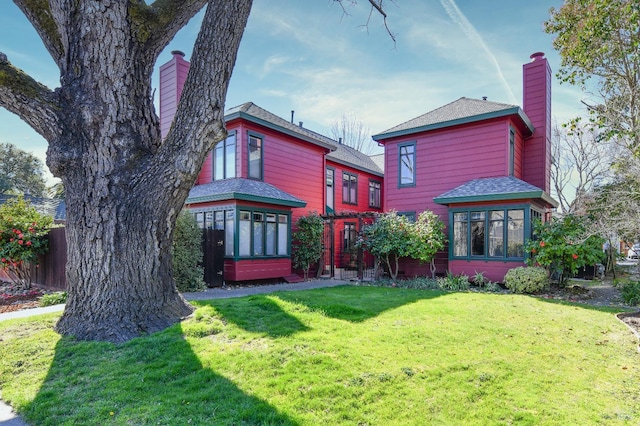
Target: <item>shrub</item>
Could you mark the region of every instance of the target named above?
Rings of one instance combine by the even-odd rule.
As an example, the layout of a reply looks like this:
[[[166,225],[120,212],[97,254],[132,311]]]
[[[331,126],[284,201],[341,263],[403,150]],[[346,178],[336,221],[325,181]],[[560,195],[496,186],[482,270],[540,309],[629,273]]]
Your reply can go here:
[[[177,287],[180,292],[184,292],[199,291],[205,289],[204,276],[204,269],[200,265],[203,259],[202,240],[202,232],[198,227],[194,217],[189,213],[183,211],[177,218],[172,245],[172,255],[173,275]]]
[[[387,279],[378,280],[370,284],[374,286],[385,287],[391,287],[411,289],[428,290],[440,289],[437,280],[432,279],[425,277],[416,277],[414,278],[397,280]]]
[[[468,276],[463,274],[456,276],[448,272],[446,277],[440,277],[436,279],[441,289],[447,291],[463,291],[468,290],[470,285]]]
[[[640,281],[627,281],[629,282],[622,283],[619,287],[623,301],[630,306],[636,306],[640,305]]]
[[[48,249],[46,235],[52,224],[52,218],[41,214],[32,206],[21,197],[8,201],[0,207],[0,266],[7,274],[13,283],[24,289],[31,289],[31,265],[37,262],[38,255],[46,253]]]
[[[322,253],[322,242],[324,230],[324,221],[321,216],[314,212],[306,216],[300,217],[296,222],[295,226],[296,230],[292,234],[292,260],[294,268],[301,268],[304,272],[304,280],[308,279],[310,267],[321,259]]]
[[[530,294],[538,292],[548,287],[549,281],[547,271],[541,267],[518,267],[508,271],[504,278],[504,285],[514,293],[521,293]]]
[[[66,303],[67,296],[67,292],[53,292],[55,293],[45,294],[40,298],[39,303],[40,307],[43,307],[55,305],[62,304]]]

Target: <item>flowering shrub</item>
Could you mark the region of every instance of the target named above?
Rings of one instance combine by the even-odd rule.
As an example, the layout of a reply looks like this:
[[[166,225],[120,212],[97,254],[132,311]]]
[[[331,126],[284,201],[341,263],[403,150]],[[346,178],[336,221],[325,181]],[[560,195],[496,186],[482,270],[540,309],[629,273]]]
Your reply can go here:
[[[394,210],[380,215],[374,223],[364,226],[356,245],[366,247],[368,251],[379,258],[387,267],[392,281],[397,278],[399,264],[398,260],[402,257],[408,257],[424,262],[431,262],[438,251],[443,249],[446,241],[444,233],[444,225],[437,215],[430,211],[422,211],[415,222],[409,221],[406,216],[397,214]],[[432,277],[435,271],[432,263]]]
[[[550,276],[557,276],[560,286],[564,286],[569,278],[577,273],[578,269],[586,265],[594,265],[601,260],[603,253],[602,248],[604,241],[601,237],[589,233],[590,226],[586,218],[573,215],[568,215],[560,219],[553,219],[549,222],[543,223],[539,221],[535,223],[533,229],[535,238],[528,242],[527,247],[530,257],[527,262],[530,266],[539,265],[545,268]]]
[[[541,291],[548,287],[549,282],[547,270],[541,267],[518,267],[508,271],[504,278],[504,285],[514,293],[522,293],[529,294]]]
[[[9,201],[0,206],[0,266],[12,280],[15,284],[26,289],[30,288],[31,284],[30,270],[32,264],[37,263],[37,256],[44,253],[48,250],[46,235],[52,223],[51,217],[41,215],[21,197]]]

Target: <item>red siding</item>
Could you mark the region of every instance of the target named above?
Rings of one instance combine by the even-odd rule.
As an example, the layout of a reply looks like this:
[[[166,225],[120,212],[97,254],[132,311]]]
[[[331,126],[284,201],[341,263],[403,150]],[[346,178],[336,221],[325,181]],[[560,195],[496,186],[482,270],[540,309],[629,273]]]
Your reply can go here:
[[[508,169],[508,143],[509,121],[505,119],[495,119],[489,121],[424,133],[401,139],[396,139],[385,143],[385,175],[383,195],[385,210],[393,209],[400,212],[420,212],[427,209],[435,212],[446,221],[448,207],[435,204],[432,199],[475,178],[506,176]],[[398,143],[416,141],[416,187],[398,188]]]
[[[532,55],[533,62],[523,65],[523,108],[535,128],[534,134],[525,143],[523,180],[524,180],[550,193],[551,131],[551,70],[545,57]]]
[[[190,66],[189,62],[185,61],[182,54],[174,53],[173,58],[168,62],[160,67],[160,122],[161,134],[164,139],[170,129],[180,98],[181,94]]]
[[[205,161],[198,177],[196,184],[204,184],[209,183],[213,181],[213,154],[211,151],[205,160]]]
[[[277,259],[258,259],[240,260],[236,262],[230,261],[225,261],[225,281],[246,281],[276,278],[280,278],[291,274],[291,259],[285,258],[279,258]]]

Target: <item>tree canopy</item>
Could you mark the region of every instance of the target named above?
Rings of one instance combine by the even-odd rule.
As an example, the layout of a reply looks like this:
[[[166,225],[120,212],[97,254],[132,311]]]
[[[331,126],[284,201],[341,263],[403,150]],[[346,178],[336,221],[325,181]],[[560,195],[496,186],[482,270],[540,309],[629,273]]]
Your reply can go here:
[[[626,144],[636,157],[640,157],[640,4],[635,0],[566,0],[560,9],[551,8],[551,17],[545,24],[546,33],[555,34],[554,46],[561,56],[561,67],[558,73],[561,81],[582,87],[587,93],[591,93],[592,99],[585,103],[594,121],[601,126],[605,137],[618,139]]]
[[[42,162],[32,154],[21,149],[10,143],[0,143],[0,194],[7,194],[24,195],[26,194],[39,197],[44,195],[46,186]]]

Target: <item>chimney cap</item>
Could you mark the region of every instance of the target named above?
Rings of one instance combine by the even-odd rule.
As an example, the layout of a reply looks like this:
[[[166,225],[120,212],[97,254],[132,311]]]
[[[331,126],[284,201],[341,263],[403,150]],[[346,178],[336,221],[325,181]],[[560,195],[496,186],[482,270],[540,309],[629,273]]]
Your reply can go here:
[[[544,58],[545,55],[544,52],[536,52],[532,54],[531,53],[530,57],[532,60],[533,61],[539,60]]]
[[[172,56],[173,55],[177,55],[183,57],[185,56],[185,53],[179,50],[175,50],[171,51]]]

